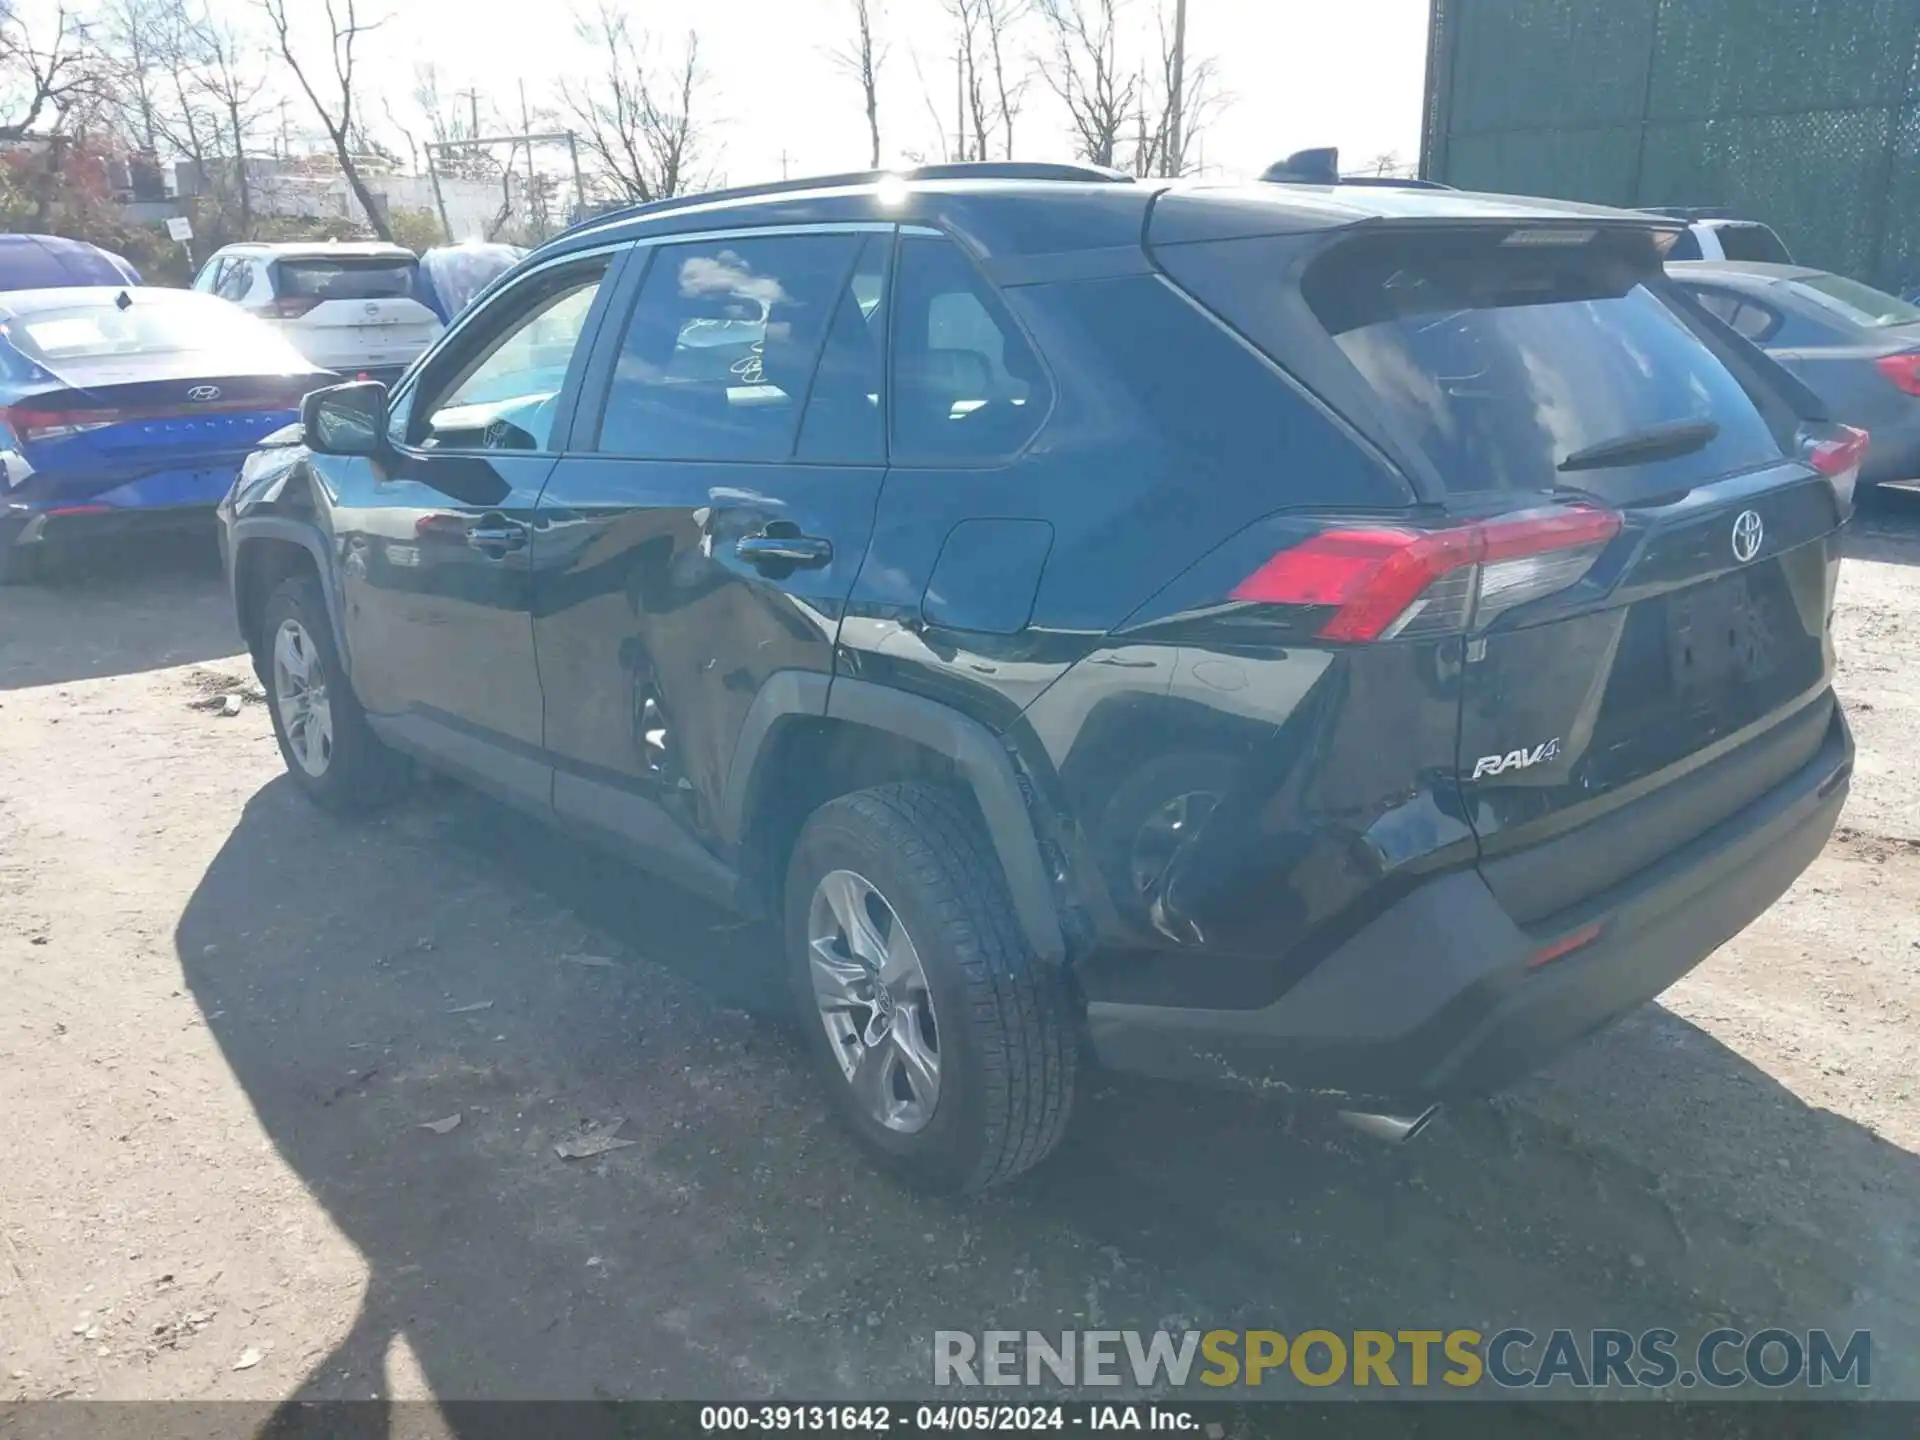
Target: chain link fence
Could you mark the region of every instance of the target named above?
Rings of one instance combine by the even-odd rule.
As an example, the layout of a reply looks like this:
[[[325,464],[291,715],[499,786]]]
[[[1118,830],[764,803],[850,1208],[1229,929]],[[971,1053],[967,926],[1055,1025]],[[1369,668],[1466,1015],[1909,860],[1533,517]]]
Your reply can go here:
[[[1799,260],[1904,293],[1920,286],[1920,0],[1433,0],[1422,174],[1463,188],[1544,195],[1624,206],[1711,206],[1772,224]]]

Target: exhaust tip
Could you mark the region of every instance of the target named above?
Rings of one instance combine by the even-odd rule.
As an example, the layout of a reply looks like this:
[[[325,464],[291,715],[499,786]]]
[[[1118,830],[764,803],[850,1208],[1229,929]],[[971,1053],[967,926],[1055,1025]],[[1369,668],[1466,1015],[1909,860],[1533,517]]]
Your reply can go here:
[[[1397,1145],[1409,1142],[1425,1130],[1438,1115],[1441,1107],[1437,1103],[1412,1116],[1378,1112],[1343,1110],[1337,1112],[1340,1120],[1356,1131],[1386,1143]]]

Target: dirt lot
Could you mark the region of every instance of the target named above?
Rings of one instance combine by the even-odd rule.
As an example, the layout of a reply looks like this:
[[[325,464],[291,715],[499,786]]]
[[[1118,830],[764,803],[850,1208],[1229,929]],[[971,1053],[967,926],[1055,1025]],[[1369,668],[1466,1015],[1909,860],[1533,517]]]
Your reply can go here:
[[[1845,830],[1784,902],[1662,1000],[1515,1095],[1453,1116],[1398,1152],[1246,1100],[1094,1077],[1065,1151],[1012,1192],[966,1207],[910,1196],[868,1172],[832,1127],[768,1004],[770,939],[447,785],[430,786],[382,821],[350,826],[315,813],[284,779],[261,704],[223,716],[219,696],[246,682],[214,572],[189,557],[0,602],[0,1397],[521,1397],[925,1394],[935,1328],[1564,1326],[1873,1328],[1875,1391],[1920,1397],[1920,749],[1920,503],[1882,510],[1857,527],[1840,597],[1841,680],[1862,749]],[[555,1140],[623,1116],[631,1146],[582,1162],[557,1159]]]

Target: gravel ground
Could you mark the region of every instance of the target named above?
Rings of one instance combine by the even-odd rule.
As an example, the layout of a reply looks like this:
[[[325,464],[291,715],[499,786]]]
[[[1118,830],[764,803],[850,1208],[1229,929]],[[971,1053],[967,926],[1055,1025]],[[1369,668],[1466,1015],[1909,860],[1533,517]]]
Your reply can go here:
[[[1787,898],[1672,992],[1512,1095],[1450,1115],[1413,1146],[1392,1151],[1253,1100],[1093,1076],[1064,1151],[1011,1191],[965,1206],[907,1194],[868,1171],[832,1126],[773,1007],[769,937],[447,784],[431,785],[378,822],[348,825],[316,813],[286,780],[211,569],[188,555],[0,601],[0,1399],[921,1395],[929,1392],[931,1332],[941,1328],[1673,1327],[1872,1327],[1875,1391],[1920,1398],[1920,1105],[1920,791],[1912,737],[1920,720],[1920,503],[1881,507],[1852,533],[1839,606],[1841,679],[1861,752],[1846,828]],[[556,1141],[619,1120],[629,1145],[594,1159],[559,1160]]]

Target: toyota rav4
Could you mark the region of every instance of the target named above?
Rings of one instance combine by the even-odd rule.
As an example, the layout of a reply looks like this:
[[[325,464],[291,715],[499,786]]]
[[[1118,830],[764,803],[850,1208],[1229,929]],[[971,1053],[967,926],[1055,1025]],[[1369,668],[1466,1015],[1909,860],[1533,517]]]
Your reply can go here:
[[[361,809],[392,797],[419,761],[777,924],[810,1052],[847,1125],[880,1161],[926,1184],[971,1191],[1017,1175],[1057,1144],[1084,1063],[1308,1095],[1401,1135],[1442,1099],[1494,1090],[1666,987],[1760,914],[1820,851],[1846,798],[1853,746],[1830,682],[1837,542],[1866,440],[1662,276],[1679,223],[1650,215],[1445,191],[1140,183],[1077,166],[1004,165],[847,176],[673,200],[598,219],[544,246],[460,318],[394,387],[349,383],[308,396],[301,428],[252,456],[222,512],[232,594],[292,780],[328,808]]]

